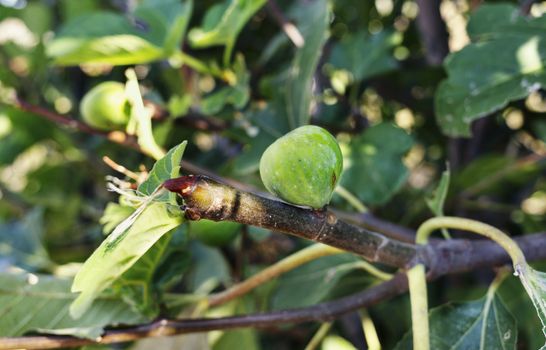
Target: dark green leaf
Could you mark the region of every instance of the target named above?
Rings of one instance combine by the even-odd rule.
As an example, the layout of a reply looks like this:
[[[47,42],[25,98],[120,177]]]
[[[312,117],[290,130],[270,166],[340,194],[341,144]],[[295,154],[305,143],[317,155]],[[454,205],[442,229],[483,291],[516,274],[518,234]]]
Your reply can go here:
[[[271,108],[267,108],[257,111],[249,111],[246,115],[251,122],[257,126],[257,133],[249,137],[249,139],[243,150],[242,154],[235,159],[234,164],[234,173],[240,175],[244,175],[252,173],[258,170],[261,156],[268,146],[284,134],[278,131],[279,129],[288,131],[285,123],[286,119],[278,117]]]
[[[463,303],[450,303],[431,310],[429,314],[430,324],[431,349],[440,350],[447,349],[451,350],[474,349],[492,350],[505,349],[516,349],[517,329],[515,320],[506,308],[496,293],[490,293],[485,297],[475,301]],[[412,349],[412,341],[411,332],[408,332],[397,346],[396,350]]]
[[[315,304],[325,299],[341,279],[344,276],[356,268],[354,264],[360,259],[350,254],[339,254],[314,260],[283,275],[278,279],[276,288],[271,298],[271,307],[275,310],[307,306]]]
[[[312,92],[312,79],[322,52],[322,47],[327,38],[329,17],[328,2],[325,0],[317,0],[310,3],[303,3],[297,12],[296,23],[304,38],[305,42],[303,46],[297,50],[288,72],[287,80],[284,87],[283,108],[287,116],[290,129],[294,129],[300,126],[308,124],[310,119],[309,111],[311,102]]]
[[[266,0],[235,0],[231,1],[227,1],[223,4],[214,6],[210,9],[201,28],[194,28],[189,33],[190,44],[196,48],[200,48],[218,45],[226,45],[226,53],[224,57],[224,63],[228,63],[227,58],[231,57],[231,52],[240,31],[251,17],[265,4]]]
[[[192,258],[192,264],[193,268],[190,277],[190,286],[191,290],[200,294],[208,293],[223,283],[226,283],[230,281],[230,277],[228,264],[218,250],[219,249],[210,248],[198,242],[193,242],[191,246]]]
[[[387,123],[383,123],[368,129],[360,136],[353,138],[350,143],[350,153],[345,156],[344,164],[348,164],[342,176],[341,184],[356,195],[362,202],[370,204],[383,204],[394,195],[404,183],[408,175],[408,170],[402,162],[402,157],[412,146],[413,140],[404,130]]]
[[[15,158],[29,147],[34,144],[55,135],[56,131],[52,129],[47,121],[40,120],[34,115],[12,108],[0,105],[0,165],[11,163]]]
[[[444,133],[451,136],[470,136],[470,125],[473,120],[487,115],[507,105],[509,101],[520,99],[546,85],[546,72],[543,67],[546,62],[546,16],[527,19],[520,16],[517,6],[502,4],[490,4],[482,7],[472,15],[468,27],[470,33],[473,37],[473,43],[450,55],[444,63],[449,77],[441,83],[435,96],[435,106],[438,122]]]
[[[232,86],[227,86],[218,90],[204,98],[201,103],[201,109],[204,114],[209,115],[213,115],[218,113],[227,105],[231,105],[237,109],[242,109],[248,103],[250,96],[249,85],[250,75],[246,68],[243,56],[238,54],[232,71],[236,74],[236,84]]]
[[[365,79],[387,72],[396,68],[397,63],[392,54],[393,48],[402,40],[399,32],[383,31],[374,35],[370,35],[366,32],[361,32],[347,35],[339,42],[333,46],[329,61],[334,67],[347,70],[352,73],[354,80],[358,82]]]
[[[69,313],[69,305],[77,296],[69,290],[72,281],[43,275],[23,274],[0,274],[0,325],[0,336],[19,336],[31,331],[40,331],[49,333],[73,335],[79,337],[96,338],[100,336],[105,326],[120,324],[130,325],[146,321],[143,317],[132,311],[130,307],[118,298],[110,296],[99,296],[91,306],[89,312],[85,313],[78,319],[73,319]]]
[[[37,208],[28,213],[22,220],[0,225],[0,254],[3,258],[0,258],[0,265],[4,264],[18,266],[26,270],[32,271],[47,268],[53,265],[45,248],[42,243],[44,226],[43,217],[43,209]]]
[[[135,11],[135,16],[146,21],[147,29],[154,33],[155,38],[154,42],[160,44],[165,51],[165,55],[169,56],[178,49],[181,44],[192,12],[193,4],[193,0],[187,0],[182,3],[178,0],[145,0],[139,5]]]

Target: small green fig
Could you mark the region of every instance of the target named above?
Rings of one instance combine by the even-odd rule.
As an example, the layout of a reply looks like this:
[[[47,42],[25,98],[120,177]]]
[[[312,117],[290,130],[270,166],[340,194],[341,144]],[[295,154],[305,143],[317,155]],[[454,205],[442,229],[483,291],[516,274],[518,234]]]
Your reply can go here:
[[[211,246],[222,246],[231,242],[238,234],[242,225],[239,223],[227,221],[221,221],[217,222],[204,219],[196,221],[190,221],[189,234],[198,239],[205,244]]]
[[[266,149],[261,158],[260,165],[260,173],[262,181],[269,192],[290,203],[298,205],[307,206],[317,209],[322,208],[330,202],[334,190],[340,178],[343,166],[342,154],[336,139],[326,130],[317,126],[308,125],[297,128],[278,139]]]
[[[84,121],[91,126],[101,130],[122,130],[126,125],[130,118],[130,105],[125,93],[125,87],[122,83],[111,81],[107,81],[99,84],[91,89],[84,97],[80,105],[80,112]]]

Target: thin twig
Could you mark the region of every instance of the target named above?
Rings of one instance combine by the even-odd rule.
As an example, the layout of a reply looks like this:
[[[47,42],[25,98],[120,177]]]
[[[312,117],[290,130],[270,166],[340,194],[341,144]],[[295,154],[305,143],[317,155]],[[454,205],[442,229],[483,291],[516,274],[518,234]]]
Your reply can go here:
[[[268,0],[267,5],[269,12],[275,21],[276,21],[283,31],[296,47],[301,48],[306,43],[303,36],[298,29],[294,24],[288,21],[274,0]]]
[[[299,266],[318,258],[335,254],[344,253],[341,250],[320,244],[316,244],[299,251],[283,259],[261,271],[249,278],[219,293],[211,295],[208,302],[209,306],[219,305],[247,293],[253,289],[274,278]]]
[[[419,7],[419,13],[417,17],[417,23],[419,31],[425,50],[425,54],[427,62],[432,65],[440,65],[449,52],[448,37],[446,26],[440,14],[440,0],[416,0]]]
[[[131,171],[125,167],[117,163],[113,160],[107,156],[103,156],[102,160],[105,163],[111,168],[116,171],[138,182],[138,183],[142,182],[142,176],[136,173]]]
[[[24,111],[28,112],[57,124],[64,126],[70,129],[93,135],[101,136],[115,143],[135,149],[140,150],[135,138],[121,131],[112,131],[108,132],[94,128],[74,118],[56,113],[42,107],[31,104],[18,97],[16,107],[17,107]]]
[[[67,116],[61,115],[39,106],[33,105],[18,97],[16,107],[57,124],[64,126],[77,131],[93,135],[104,137],[110,141],[137,151],[143,154],[146,154],[139,146],[135,138],[123,132],[119,131],[106,132],[101,130],[96,129],[80,121]],[[212,172],[182,159],[181,165],[184,170],[189,173],[206,175],[214,179],[220,180],[242,190],[253,190],[249,186],[235,180],[223,178]]]

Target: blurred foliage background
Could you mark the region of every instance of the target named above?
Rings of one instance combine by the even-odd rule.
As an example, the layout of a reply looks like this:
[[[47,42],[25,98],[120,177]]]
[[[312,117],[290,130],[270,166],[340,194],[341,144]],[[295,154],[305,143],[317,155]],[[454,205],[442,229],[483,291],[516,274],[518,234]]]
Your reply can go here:
[[[271,142],[297,126],[310,123],[323,126],[338,138],[344,154],[345,170],[340,183],[377,217],[411,228],[434,214],[426,204],[448,163],[452,175],[443,213],[486,221],[517,236],[546,230],[546,181],[544,175],[546,148],[546,71],[546,2],[508,2],[464,0],[402,0],[194,1],[0,0],[0,267],[4,281],[15,269],[68,277],[104,238],[102,224],[118,223],[126,214],[106,187],[106,175],[124,177],[102,160],[104,156],[137,173],[151,169],[154,159],[113,140],[128,139],[124,133],[83,132],[76,124],[52,121],[56,115],[81,121],[79,105],[86,92],[103,81],[126,82],[125,69],[134,67],[146,105],[154,110],[153,135],[157,144],[166,150],[188,139],[184,160],[219,176],[235,180],[249,188],[263,190],[258,171],[260,155]],[[231,240],[213,243],[197,239],[200,230],[194,222],[175,231],[147,281],[149,304],[119,288],[124,300],[145,306],[140,315],[156,316],[160,308],[178,316],[181,309],[173,293],[209,293],[240,279],[305,246],[307,242],[252,227],[230,227]],[[356,292],[376,281],[360,269],[350,267],[354,257],[342,255],[320,259],[293,271],[239,301],[210,312],[215,316],[306,306]],[[165,347],[189,344],[200,347],[259,349],[303,348],[319,325],[311,325],[235,331],[175,338]],[[450,300],[471,300],[483,294],[493,273],[479,270],[470,275],[446,277],[432,284],[430,294],[432,307]],[[409,328],[409,302],[404,296],[369,309],[384,348],[392,348]],[[514,283],[506,282],[499,291],[518,323],[520,348],[537,348],[543,340],[531,306]],[[336,349],[362,347],[363,337],[353,313],[335,323],[322,348]],[[335,195],[331,206],[343,212],[356,212],[345,196]],[[136,343],[135,349],[146,349],[160,344],[152,339]],[[4,325],[3,335],[23,334]],[[40,108],[33,112],[21,107],[21,101]],[[143,320],[134,315],[125,320]]]

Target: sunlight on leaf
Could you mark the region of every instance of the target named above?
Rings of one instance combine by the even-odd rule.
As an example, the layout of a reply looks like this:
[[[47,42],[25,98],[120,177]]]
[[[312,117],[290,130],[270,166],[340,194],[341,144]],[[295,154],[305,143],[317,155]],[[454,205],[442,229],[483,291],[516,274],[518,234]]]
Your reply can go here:
[[[518,48],[516,55],[522,73],[530,73],[539,70],[543,68],[543,63],[542,63],[538,47],[540,39],[538,36],[534,36],[525,43]]]
[[[139,208],[117,226],[112,233],[91,256],[85,263],[74,279],[72,291],[81,293],[71,306],[70,311],[74,318],[80,317],[87,309],[100,292],[109,286],[132,266],[165,234],[181,224],[183,220],[182,212],[178,209],[172,210],[172,204],[164,203],[165,198],[170,201],[172,197],[159,198],[154,195],[163,193],[157,190],[165,180],[178,176],[179,172],[179,165],[187,142],[185,141],[170,150],[165,157],[156,162],[149,175],[147,180],[139,186],[139,192],[143,194],[143,202]]]
[[[543,68],[546,61],[546,16],[534,18],[522,16],[517,6],[510,4],[486,4],[472,13],[467,28],[473,42],[462,49],[449,55],[444,62],[448,78],[441,82],[435,96],[435,107],[438,123],[445,135],[467,137],[471,136],[470,125],[473,120],[486,116],[505,106],[510,102],[524,97],[546,85],[546,73]]]

